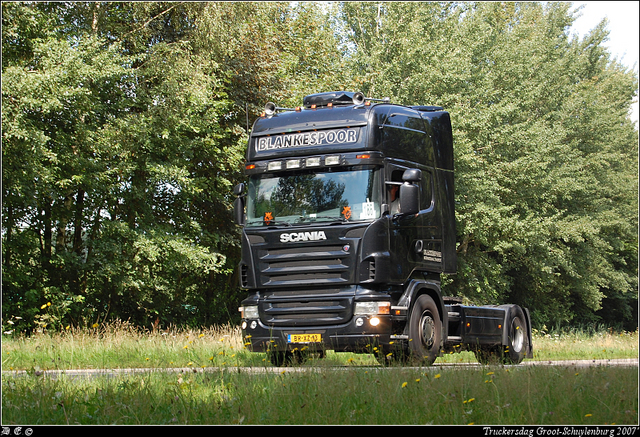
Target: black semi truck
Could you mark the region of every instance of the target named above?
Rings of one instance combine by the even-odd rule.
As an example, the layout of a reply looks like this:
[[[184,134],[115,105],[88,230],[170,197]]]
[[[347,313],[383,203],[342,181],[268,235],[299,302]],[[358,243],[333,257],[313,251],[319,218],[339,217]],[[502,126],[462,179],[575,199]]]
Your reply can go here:
[[[456,236],[454,202],[453,138],[449,113],[437,106],[404,106],[390,103],[388,99],[368,99],[361,93],[339,91],[307,95],[299,108],[279,108],[268,102],[263,113],[254,123],[248,144],[245,169],[247,181],[235,187],[235,221],[242,226],[242,254],[239,268],[240,286],[249,292],[241,305],[243,339],[248,348],[257,352],[267,352],[273,365],[286,365],[303,359],[310,353],[323,355],[326,350],[374,353],[381,363],[392,362],[430,364],[443,352],[472,350],[480,362],[498,361],[515,364],[532,355],[531,326],[528,310],[515,305],[464,306],[460,298],[442,296],[440,275],[456,273]]]

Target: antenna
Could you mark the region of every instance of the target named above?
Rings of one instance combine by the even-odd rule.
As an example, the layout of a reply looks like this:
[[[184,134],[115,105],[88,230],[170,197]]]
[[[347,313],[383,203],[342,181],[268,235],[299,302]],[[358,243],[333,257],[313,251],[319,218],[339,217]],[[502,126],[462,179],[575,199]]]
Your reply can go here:
[[[246,123],[246,131],[249,135],[249,121],[248,106],[248,102],[246,102],[245,105]]]

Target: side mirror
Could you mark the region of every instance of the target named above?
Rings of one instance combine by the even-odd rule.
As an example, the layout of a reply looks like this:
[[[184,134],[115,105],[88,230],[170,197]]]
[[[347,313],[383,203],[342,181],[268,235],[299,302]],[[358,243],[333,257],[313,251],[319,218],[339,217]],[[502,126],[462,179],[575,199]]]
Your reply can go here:
[[[235,196],[240,196],[244,194],[245,189],[245,185],[244,183],[240,183],[235,186],[233,191]]]
[[[413,215],[418,213],[420,209],[420,187],[416,184],[421,181],[422,175],[421,171],[418,169],[408,169],[403,174],[403,179],[404,183],[400,187],[399,191],[400,205],[400,213],[403,215]]]
[[[402,178],[404,182],[415,183],[419,183],[422,179],[422,174],[421,170],[417,169],[409,169],[404,171]]]
[[[245,222],[245,197],[244,193],[245,189],[245,183],[240,183],[234,187],[234,195],[238,196],[235,200],[233,204],[234,211],[233,212],[234,216],[234,220],[237,225],[244,226]]]

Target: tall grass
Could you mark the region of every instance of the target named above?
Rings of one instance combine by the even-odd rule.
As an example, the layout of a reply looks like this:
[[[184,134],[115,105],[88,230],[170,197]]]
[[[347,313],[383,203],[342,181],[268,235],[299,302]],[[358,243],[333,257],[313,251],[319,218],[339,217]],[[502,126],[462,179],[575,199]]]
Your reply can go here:
[[[264,354],[248,352],[243,344],[239,327],[230,325],[209,327],[197,330],[173,328],[153,331],[139,329],[126,322],[114,322],[97,328],[85,329],[71,328],[62,332],[24,336],[4,336],[2,343],[2,370],[40,370],[93,368],[97,369],[118,368],[187,367],[247,366],[270,366]],[[605,330],[590,333],[581,329],[560,333],[534,332],[534,360],[547,360],[638,358],[638,332],[616,332]],[[311,361],[310,365],[378,365],[372,355],[337,353],[328,352],[327,359]],[[472,353],[467,352],[441,356],[435,363],[477,362]]]
[[[470,352],[439,357],[435,366],[427,368],[380,367],[371,355],[328,353],[325,359],[308,361],[306,372],[296,368],[273,368],[264,354],[252,353],[244,348],[239,329],[233,325],[196,330],[170,329],[163,331],[141,331],[123,321],[93,329],[70,329],[63,332],[30,336],[2,337],[2,370],[28,370],[26,375],[2,374],[2,424],[413,424],[638,424],[638,368],[587,368],[527,366],[463,367],[437,366],[441,363],[476,361]],[[534,359],[544,360],[621,358],[638,357],[638,333],[619,333],[604,330],[597,332],[574,331],[559,333],[535,332]],[[64,369],[157,368],[179,368],[172,373],[146,371],[135,375],[74,379],[66,375],[50,378],[47,370]]]
[[[52,379],[32,376],[3,378],[3,424],[353,424],[607,424],[635,424],[638,418],[638,369],[600,367],[580,370],[554,367],[523,366],[519,368],[500,367],[405,369],[366,368],[358,367],[301,372],[284,369],[280,372],[256,373],[227,371],[168,374],[151,372],[133,376],[84,380]]]

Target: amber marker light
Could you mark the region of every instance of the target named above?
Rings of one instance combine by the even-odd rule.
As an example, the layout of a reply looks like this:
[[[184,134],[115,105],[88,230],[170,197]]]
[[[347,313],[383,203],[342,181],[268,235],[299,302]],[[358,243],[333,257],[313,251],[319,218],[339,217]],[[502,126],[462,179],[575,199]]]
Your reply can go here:
[[[380,302],[378,305],[378,314],[389,315],[390,313],[390,302]]]
[[[252,170],[256,168],[256,165],[254,164],[247,164],[245,167],[246,170]]]

